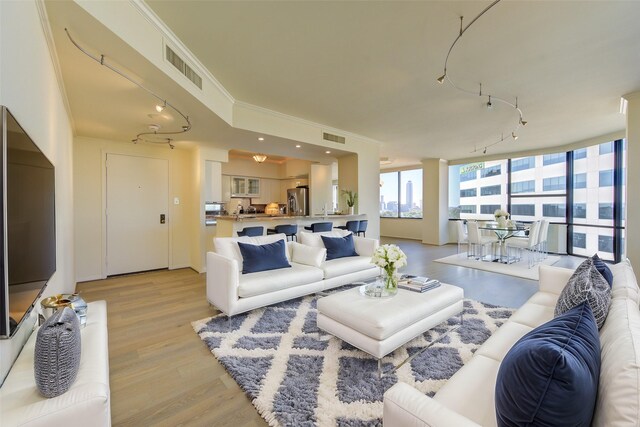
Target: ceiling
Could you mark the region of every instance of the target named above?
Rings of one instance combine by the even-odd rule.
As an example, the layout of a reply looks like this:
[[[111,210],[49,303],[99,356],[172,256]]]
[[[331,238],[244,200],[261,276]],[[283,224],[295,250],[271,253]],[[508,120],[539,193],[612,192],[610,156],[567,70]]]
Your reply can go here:
[[[511,133],[519,118],[514,109],[498,104],[487,110],[486,99],[456,91],[452,86],[438,84],[447,51],[458,34],[461,14],[467,23],[488,5],[489,1],[339,2],[190,1],[146,0],[153,10],[235,99],[382,141],[381,154],[400,164],[427,158],[461,159]],[[476,92],[482,82],[483,92],[518,102],[529,125],[519,130],[519,140],[508,139],[490,148],[490,154],[535,150],[572,143],[624,129],[625,117],[619,113],[620,96],[640,89],[640,2],[604,1],[502,1],[479,19],[458,42],[449,59],[448,74],[458,85]],[[129,83],[80,54],[65,38],[65,25],[97,53],[105,53],[153,88],[159,88],[194,119],[194,130],[188,134],[189,142],[207,141],[249,151],[258,150],[255,133],[233,129],[72,2],[46,2],[77,134],[129,140],[148,125],[155,100],[145,98]],[[277,156],[302,157],[295,141],[277,140],[278,144],[267,145]],[[321,147],[303,146],[309,160],[327,160]]]

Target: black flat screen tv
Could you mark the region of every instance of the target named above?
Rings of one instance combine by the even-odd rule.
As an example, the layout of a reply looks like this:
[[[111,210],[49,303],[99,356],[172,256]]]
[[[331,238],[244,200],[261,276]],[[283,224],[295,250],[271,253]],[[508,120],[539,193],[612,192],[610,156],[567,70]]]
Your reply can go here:
[[[18,123],[6,107],[0,106],[1,114],[0,133],[2,140],[0,155],[0,200],[1,204],[0,221],[0,338],[9,338],[14,335],[22,321],[26,319],[55,271],[56,267],[55,198],[55,171],[53,165]]]

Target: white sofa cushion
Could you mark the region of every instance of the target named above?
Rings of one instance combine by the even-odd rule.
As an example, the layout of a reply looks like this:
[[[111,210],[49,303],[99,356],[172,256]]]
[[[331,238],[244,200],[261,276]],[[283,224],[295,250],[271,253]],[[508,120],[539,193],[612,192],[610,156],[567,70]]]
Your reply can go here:
[[[244,236],[240,237],[218,237],[214,238],[214,251],[218,254],[225,257],[236,260],[238,264],[238,268],[240,272],[243,270],[243,258],[239,249],[238,242],[257,245],[261,245],[273,243],[283,239],[286,243],[286,236],[283,234],[270,235],[253,237]],[[291,261],[288,249],[285,253],[288,261]]]
[[[638,287],[637,280],[628,260],[609,266],[613,274],[614,278],[611,295],[612,300],[620,298],[629,298],[637,304],[640,302],[640,291]]]
[[[353,234],[350,231],[337,229],[332,231],[324,232],[313,233],[309,232],[302,232],[298,233],[298,237],[301,243],[305,245],[324,248],[325,247],[323,242],[321,236],[336,237],[343,237],[349,234]]]
[[[290,268],[253,273],[248,275],[241,275],[239,279],[238,296],[244,298],[265,294],[280,290],[321,281],[323,278],[323,274],[322,270],[317,268],[292,262]]]
[[[371,263],[371,257],[363,256],[355,256],[353,257],[347,257],[334,259],[324,262],[321,267],[324,272],[324,278],[327,279],[344,275],[351,273],[366,270],[379,268]]]
[[[497,426],[494,398],[494,393],[500,362],[482,355],[474,355],[436,394],[434,399],[450,409],[463,415],[478,424],[484,426]]]
[[[327,250],[323,248],[305,245],[295,242],[290,242],[289,244],[291,251],[291,260],[296,263],[317,267],[319,268],[326,259]]]
[[[631,299],[614,298],[611,303],[608,316],[600,332],[601,350],[601,362],[600,379],[598,389],[598,398],[593,420],[593,426],[637,426],[640,419],[640,313],[636,302]],[[614,275],[614,286],[619,278]]]

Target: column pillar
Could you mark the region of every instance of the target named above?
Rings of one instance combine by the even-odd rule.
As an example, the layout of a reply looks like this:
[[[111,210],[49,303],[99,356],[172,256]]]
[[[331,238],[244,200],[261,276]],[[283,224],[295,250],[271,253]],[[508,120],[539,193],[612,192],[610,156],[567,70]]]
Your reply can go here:
[[[423,169],[423,200],[422,243],[434,245],[445,245],[448,241],[448,161],[441,159],[425,159],[422,161]]]
[[[628,101],[627,116],[627,161],[626,194],[626,233],[624,241],[626,247],[625,252],[631,263],[634,268],[639,272],[640,266],[640,197],[636,197],[640,192],[640,168],[636,167],[636,163],[640,160],[640,92],[634,92],[623,97]]]

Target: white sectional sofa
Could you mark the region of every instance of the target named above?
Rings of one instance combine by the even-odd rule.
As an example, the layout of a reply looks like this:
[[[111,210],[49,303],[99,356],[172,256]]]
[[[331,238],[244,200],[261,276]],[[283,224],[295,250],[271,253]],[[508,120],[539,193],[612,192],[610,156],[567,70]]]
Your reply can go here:
[[[496,333],[479,348],[471,360],[462,368],[431,398],[405,383],[398,383],[384,394],[384,427],[451,426],[497,426],[494,397],[497,374],[502,360],[514,343],[529,331],[553,318],[556,301],[574,270],[541,265],[539,289]],[[594,426],[637,426],[640,421],[640,294],[636,278],[630,265],[627,261],[611,266],[613,279],[610,310],[604,325],[599,333],[601,346],[601,368],[597,401],[593,421]]]
[[[370,262],[372,254],[379,245],[378,240],[353,236],[355,248],[359,256],[341,258],[325,261],[321,255],[324,247],[320,236],[341,237],[351,232],[334,231],[323,233],[298,233],[300,243],[287,242],[287,256],[292,267],[247,274],[242,274],[242,257],[237,243],[241,242],[261,245],[275,242],[286,238],[285,234],[279,234],[256,237],[236,237],[214,238],[214,252],[207,252],[207,269],[206,288],[208,301],[228,316],[234,315],[265,306],[377,276],[381,270]]]
[[[0,426],[5,427],[21,426],[38,427],[50,427],[55,426],[76,427],[95,426],[107,427],[111,424],[107,320],[107,309],[105,300],[88,303],[86,326],[81,331],[81,345],[82,349],[80,365],[76,380],[68,391],[56,397],[50,398],[43,397],[37,390],[34,377],[34,353],[37,331],[33,332],[21,352],[0,389]]]

